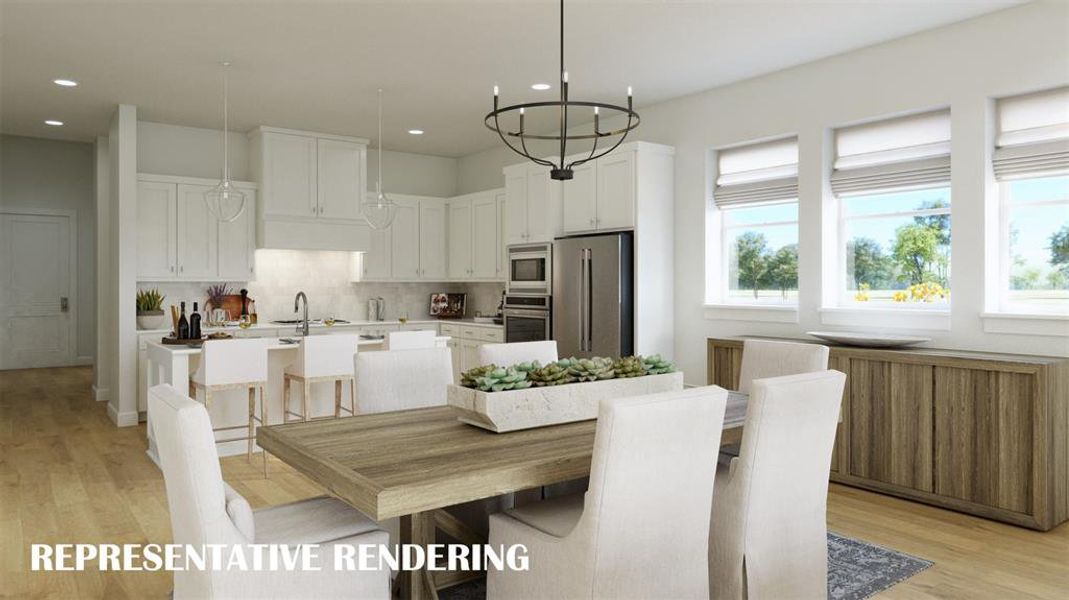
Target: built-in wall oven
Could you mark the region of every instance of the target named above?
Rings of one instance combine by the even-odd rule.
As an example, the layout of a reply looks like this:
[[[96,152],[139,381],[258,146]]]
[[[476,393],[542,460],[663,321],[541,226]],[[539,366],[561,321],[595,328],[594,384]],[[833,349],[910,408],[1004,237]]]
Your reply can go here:
[[[552,243],[538,243],[536,244],[524,244],[509,246],[508,251],[509,275],[507,283],[507,291],[511,293],[532,295],[549,295],[552,291]]]
[[[504,300],[503,309],[505,339],[506,343],[552,340],[552,301],[550,296],[543,294],[535,295],[506,293]]]

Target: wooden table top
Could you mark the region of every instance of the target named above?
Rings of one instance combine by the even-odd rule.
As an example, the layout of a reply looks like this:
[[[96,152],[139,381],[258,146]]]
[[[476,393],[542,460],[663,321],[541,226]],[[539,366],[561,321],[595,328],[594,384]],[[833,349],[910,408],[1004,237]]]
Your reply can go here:
[[[262,427],[257,430],[257,444],[376,521],[589,476],[596,422],[591,420],[506,433],[494,433],[457,421],[457,413],[448,406]],[[723,428],[739,427],[745,419],[746,395],[730,394]]]

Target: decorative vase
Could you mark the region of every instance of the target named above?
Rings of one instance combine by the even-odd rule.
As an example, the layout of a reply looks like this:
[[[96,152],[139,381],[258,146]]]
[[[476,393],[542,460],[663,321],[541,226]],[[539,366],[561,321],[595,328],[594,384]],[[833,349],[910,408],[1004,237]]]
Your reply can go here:
[[[136,321],[138,329],[143,330],[147,330],[164,329],[164,318],[165,314],[162,309],[157,311],[137,311]]]

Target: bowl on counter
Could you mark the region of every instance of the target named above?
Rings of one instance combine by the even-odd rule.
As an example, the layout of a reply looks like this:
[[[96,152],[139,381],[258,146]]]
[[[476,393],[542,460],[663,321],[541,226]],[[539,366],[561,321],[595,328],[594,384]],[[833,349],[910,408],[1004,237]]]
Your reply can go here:
[[[931,341],[932,338],[912,336],[874,333],[846,332],[810,331],[806,334],[827,341],[851,346],[881,348],[887,348],[902,347]]]

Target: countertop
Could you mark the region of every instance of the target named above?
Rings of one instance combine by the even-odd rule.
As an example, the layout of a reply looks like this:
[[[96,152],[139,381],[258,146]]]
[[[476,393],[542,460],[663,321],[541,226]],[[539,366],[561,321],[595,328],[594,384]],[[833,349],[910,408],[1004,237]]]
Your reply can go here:
[[[407,325],[422,324],[461,324],[474,326],[501,329],[503,325],[491,323],[476,322],[473,318],[455,319],[411,319],[407,321]],[[335,329],[353,327],[382,326],[401,326],[400,321],[396,320],[375,321],[359,320],[348,320],[348,323],[337,323],[330,328]],[[265,320],[249,327],[246,331],[289,328],[296,329],[296,324],[280,324]],[[235,324],[222,327],[213,327],[203,326],[201,331],[208,333],[219,331],[243,331]],[[167,335],[172,331],[168,328],[164,329],[138,329],[136,334],[152,334]],[[310,323],[309,327],[314,330],[328,327],[321,323]]]
[[[166,345],[159,342],[149,342],[148,345],[156,347],[160,350],[168,353],[172,356],[181,355],[199,355],[202,351],[202,347],[191,347],[187,345]],[[284,350],[294,350],[298,348],[298,344],[292,343],[283,343],[280,338],[261,338],[267,341],[267,351]],[[357,342],[358,347],[373,346],[380,346],[386,341],[381,339],[374,339],[372,340],[362,339]],[[448,343],[449,337],[438,336],[435,340],[441,344]]]

